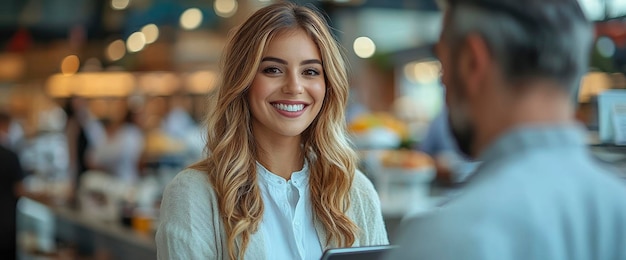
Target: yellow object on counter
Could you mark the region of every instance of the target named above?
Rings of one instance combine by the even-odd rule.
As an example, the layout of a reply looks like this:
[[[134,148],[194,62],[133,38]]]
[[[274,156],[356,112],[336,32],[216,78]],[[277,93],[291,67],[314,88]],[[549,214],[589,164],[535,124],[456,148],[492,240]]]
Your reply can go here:
[[[407,124],[402,121],[396,118],[392,115],[388,113],[382,112],[377,113],[367,114],[361,115],[357,117],[350,123],[348,127],[349,131],[353,133],[360,134],[364,133],[372,129],[381,127],[386,128],[392,131],[398,135],[401,139],[405,139],[409,136]]]
[[[413,169],[433,167],[434,165],[434,160],[429,155],[422,152],[410,150],[390,150],[384,152],[381,157],[381,163],[384,167],[391,168],[396,168]]]

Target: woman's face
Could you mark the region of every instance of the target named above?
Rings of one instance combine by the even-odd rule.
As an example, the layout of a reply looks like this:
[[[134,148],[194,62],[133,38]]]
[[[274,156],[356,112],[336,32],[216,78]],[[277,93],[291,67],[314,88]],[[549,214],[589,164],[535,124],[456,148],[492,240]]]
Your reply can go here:
[[[252,118],[253,131],[256,139],[263,138],[298,137],[312,122],[320,112],[326,91],[325,78],[320,53],[317,46],[304,30],[299,29],[279,33],[270,41],[263,56],[255,77],[250,87],[248,96]]]

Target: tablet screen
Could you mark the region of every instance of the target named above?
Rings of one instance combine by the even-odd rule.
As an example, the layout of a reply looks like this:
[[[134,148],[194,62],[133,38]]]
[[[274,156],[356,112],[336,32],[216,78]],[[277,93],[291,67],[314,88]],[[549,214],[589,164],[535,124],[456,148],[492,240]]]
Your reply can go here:
[[[326,250],[322,256],[321,260],[376,260],[381,259],[383,255],[387,252],[392,249],[397,248],[397,246],[387,245],[382,246],[372,246],[362,247],[340,248],[335,248]]]

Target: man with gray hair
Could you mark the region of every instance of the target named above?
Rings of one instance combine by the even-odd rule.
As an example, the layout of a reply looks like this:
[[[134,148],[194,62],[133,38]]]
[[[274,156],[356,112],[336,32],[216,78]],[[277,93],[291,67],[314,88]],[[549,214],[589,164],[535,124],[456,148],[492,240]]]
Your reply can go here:
[[[435,49],[442,65],[451,132],[461,151],[482,162],[460,195],[435,211],[410,220],[402,227],[398,239],[399,249],[391,252],[388,259],[557,259],[626,259],[626,185],[592,158],[586,144],[586,131],[574,120],[574,100],[581,77],[586,72],[593,34],[592,29],[576,0],[446,0],[443,31]]]

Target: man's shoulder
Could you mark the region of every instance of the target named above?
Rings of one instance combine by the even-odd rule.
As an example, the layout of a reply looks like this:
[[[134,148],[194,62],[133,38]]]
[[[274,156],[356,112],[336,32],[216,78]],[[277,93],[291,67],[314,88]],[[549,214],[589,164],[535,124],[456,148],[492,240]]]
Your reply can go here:
[[[554,187],[559,187],[560,191],[575,193],[581,196],[596,193],[601,194],[611,192],[626,193],[626,181],[617,177],[619,174],[609,167],[600,163],[587,154],[574,151],[566,151],[562,154],[546,151],[537,153],[526,153],[514,158],[509,158],[493,163],[493,167],[483,167],[477,171],[477,175],[484,175],[482,189],[493,191],[488,188],[496,189],[500,188],[508,190],[510,194],[516,192],[524,193],[545,191],[552,192]]]
[[[453,207],[446,207],[405,220],[398,229],[399,236],[396,238],[401,249],[393,251],[386,259],[485,259],[480,256],[474,255],[481,251],[482,245],[486,243],[494,243],[487,234],[498,230],[476,217],[475,213],[479,213],[479,211],[466,212],[461,212]]]
[[[477,178],[472,180],[457,197],[450,200],[444,207],[450,215],[461,214],[465,217],[453,220],[458,223],[467,221],[480,222],[487,219],[493,219],[498,221],[484,222],[484,224],[506,229],[512,224],[519,225],[533,225],[533,219],[518,217],[534,213],[540,216],[567,214],[575,214],[580,208],[587,212],[600,205],[607,208],[612,208],[626,212],[626,205],[622,198],[626,197],[626,183],[619,180],[616,175],[590,161],[583,160],[554,162],[554,164],[563,164],[563,167],[550,166],[534,163],[533,158],[520,158],[517,161],[480,169],[474,174]]]

